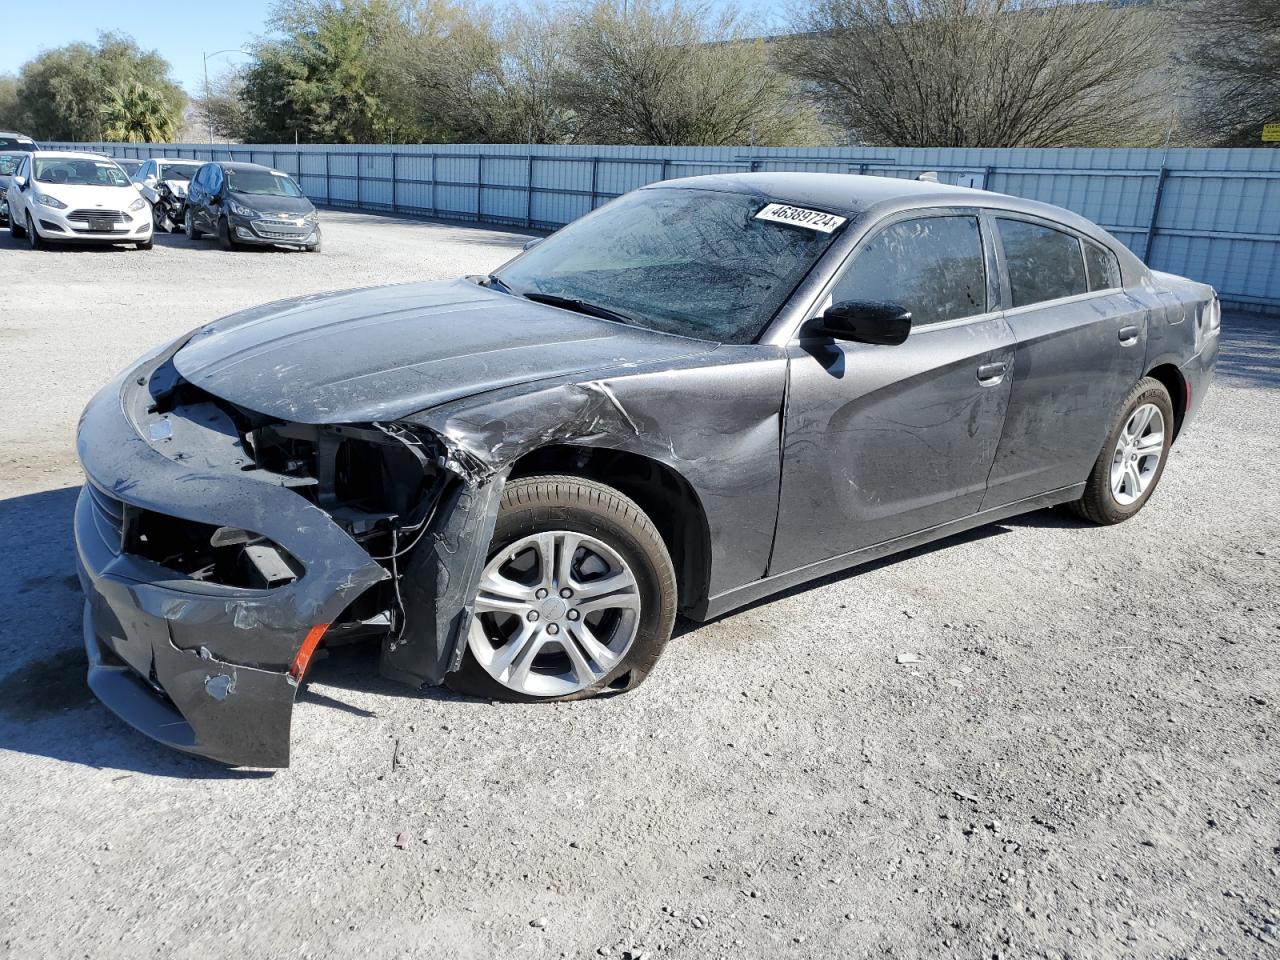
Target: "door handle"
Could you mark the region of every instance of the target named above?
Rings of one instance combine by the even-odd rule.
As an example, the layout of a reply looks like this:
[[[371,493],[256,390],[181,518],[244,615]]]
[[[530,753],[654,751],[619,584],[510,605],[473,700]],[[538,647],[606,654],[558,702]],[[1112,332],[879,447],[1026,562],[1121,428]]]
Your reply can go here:
[[[984,386],[992,386],[997,385],[1002,381],[1009,366],[1007,362],[1001,361],[981,365],[977,371],[977,380]]]
[[[1127,325],[1119,329],[1118,336],[1120,341],[1123,346],[1131,346],[1137,343],[1140,331],[1140,328],[1136,325]]]

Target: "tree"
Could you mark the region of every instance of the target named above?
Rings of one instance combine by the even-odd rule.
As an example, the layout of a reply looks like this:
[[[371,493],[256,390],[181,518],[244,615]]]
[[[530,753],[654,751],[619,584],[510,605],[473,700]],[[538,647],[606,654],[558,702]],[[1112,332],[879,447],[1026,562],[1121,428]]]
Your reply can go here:
[[[970,147],[1148,145],[1159,142],[1168,116],[1154,72],[1163,60],[1158,16],[1149,10],[1066,0],[811,0],[794,18],[795,36],[782,46],[787,67],[805,84],[828,118],[860,142],[882,145]]]
[[[112,90],[137,82],[151,92],[169,119],[168,129],[176,130],[187,100],[182,90],[169,76],[170,66],[156,51],[142,51],[133,39],[120,34],[103,33],[96,44],[76,43],[43,53],[22,67],[18,81],[18,98],[21,105],[20,122],[25,131],[38,139],[93,141],[103,139],[105,110]]]
[[[821,137],[814,110],[800,98],[795,84],[774,66],[764,40],[750,38],[753,31],[732,6],[721,6],[718,13],[677,0],[600,0],[580,10],[568,38],[568,65],[561,83],[562,97],[578,118],[577,138],[594,142],[661,145],[698,144],[707,145],[805,143]]]
[[[148,143],[173,141],[177,126],[177,119],[173,115],[163,94],[136,81],[127,81],[108,88],[106,101],[102,109],[102,138],[108,141]]]
[[[18,82],[16,76],[6,74],[0,76],[0,129],[13,130],[19,128],[23,120],[20,101],[18,95]]]
[[[212,129],[214,137],[226,141],[243,141],[246,137],[250,118],[241,95],[244,87],[244,75],[241,69],[233,67],[212,78],[206,96],[202,87],[201,94],[191,98],[192,109],[189,121],[193,138],[201,140],[208,138]]]
[[[1226,146],[1260,146],[1261,126],[1267,122],[1280,122],[1280,3],[1275,0],[1198,0],[1185,9],[1180,19],[1191,51],[1191,64],[1199,73],[1193,89],[1200,103],[1190,126],[1201,141]]]
[[[501,12],[448,0],[417,0],[384,38],[383,74],[398,119],[408,134],[432,141],[557,143],[567,141],[572,135],[572,112],[561,102],[558,86],[565,64],[564,38],[571,26],[565,10],[538,3]]]
[[[288,0],[276,6],[270,25],[285,36],[281,41],[261,43],[255,51],[255,61],[245,69],[241,98],[249,118],[245,131],[247,138],[261,142],[297,140],[305,142],[358,143],[380,142],[388,138],[395,124],[381,96],[378,81],[379,40],[397,14],[388,0]]]

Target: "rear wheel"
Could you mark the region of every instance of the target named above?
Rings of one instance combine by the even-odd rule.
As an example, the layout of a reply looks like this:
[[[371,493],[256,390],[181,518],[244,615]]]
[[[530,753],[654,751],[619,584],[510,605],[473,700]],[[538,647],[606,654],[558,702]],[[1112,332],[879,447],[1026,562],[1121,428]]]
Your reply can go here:
[[[675,573],[664,542],[649,518],[635,503],[613,488],[572,476],[534,476],[513,480],[504,491],[489,555],[481,577],[462,667],[446,681],[458,691],[494,699],[528,702],[582,699],[610,690],[633,688],[649,674],[670,637],[676,610]]]
[[[1121,411],[1094,466],[1081,499],[1070,505],[1079,516],[1099,524],[1109,525],[1121,522],[1136,514],[1147,502],[1161,478],[1173,437],[1174,419],[1172,402],[1165,386],[1153,378],[1144,378],[1134,386],[1121,406]]]

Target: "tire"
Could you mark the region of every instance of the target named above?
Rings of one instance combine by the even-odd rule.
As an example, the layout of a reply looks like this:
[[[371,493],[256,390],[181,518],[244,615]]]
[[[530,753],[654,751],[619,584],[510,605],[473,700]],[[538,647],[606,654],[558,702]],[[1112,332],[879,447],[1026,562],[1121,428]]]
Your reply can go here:
[[[46,244],[35,226],[29,213],[26,216],[26,224],[24,228],[24,233],[27,238],[29,247],[33,250],[40,250],[45,248]]]
[[[219,244],[224,251],[231,251],[235,250],[237,246],[230,232],[229,223],[225,216],[219,219],[217,227],[217,236]]]
[[[1083,497],[1069,506],[1079,517],[1101,525],[1112,525],[1128,519],[1140,511],[1157,487],[1166,465],[1175,427],[1173,405],[1167,389],[1156,379],[1143,378],[1130,391],[1120,406],[1120,411],[1087,481]],[[1154,443],[1158,427],[1160,438],[1159,451],[1153,454]],[[1143,415],[1147,420],[1139,426]],[[1147,412],[1154,407],[1156,414]]]
[[[634,688],[646,678],[669,641],[675,618],[677,593],[674,569],[664,541],[647,515],[629,498],[605,484],[572,476],[544,475],[520,478],[508,484],[502,497],[473,618],[468,628],[467,647],[460,670],[446,677],[446,683],[457,692],[497,700],[528,703],[584,699],[611,691]],[[491,570],[505,561],[509,552],[539,534],[558,543],[553,556],[564,558],[563,545],[575,543],[570,559],[573,571],[565,578],[556,577],[552,589],[570,582],[582,595],[560,604],[555,594],[529,602],[543,613],[493,613],[484,609],[495,595],[483,589]],[[495,646],[504,631],[521,634],[528,628],[541,638],[523,683],[518,680],[521,657],[516,656],[507,671],[496,668],[514,640]],[[593,602],[599,609],[625,593],[628,609],[610,608],[579,613],[575,605],[588,597],[593,580],[588,564],[599,570],[605,562],[611,567],[595,574],[597,584],[632,575],[632,584]],[[541,559],[536,570],[529,573],[527,591],[544,581]],[[528,547],[511,564],[542,555],[536,547]],[[596,651],[581,639],[583,626]],[[558,637],[547,636],[562,623]],[[536,631],[527,621],[540,619]],[[576,661],[569,655],[569,644],[576,652]]]
[[[11,212],[9,223],[9,229],[10,235],[13,240],[18,240],[25,239],[26,235],[25,229],[17,223],[16,215]]]
[[[153,232],[163,232],[170,228],[165,225],[170,223],[170,222],[160,206],[157,205],[152,208]]]
[[[305,250],[310,253],[317,253],[321,251],[322,247],[322,241],[317,241],[316,243],[306,246]]]
[[[196,228],[192,213],[189,208],[184,215],[184,231],[187,238],[194,241],[200,239],[203,235],[202,231]]]

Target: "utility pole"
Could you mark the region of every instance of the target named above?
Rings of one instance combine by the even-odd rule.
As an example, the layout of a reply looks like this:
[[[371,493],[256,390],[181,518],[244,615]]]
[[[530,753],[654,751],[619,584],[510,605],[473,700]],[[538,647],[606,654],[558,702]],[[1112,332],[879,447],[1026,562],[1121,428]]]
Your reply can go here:
[[[222,54],[239,53],[249,56],[254,55],[249,51],[239,48],[230,48],[207,53],[202,53],[203,61],[204,91],[205,95],[204,105],[208,129],[208,136],[210,147],[214,145],[214,137],[213,122],[210,107],[211,96],[208,69],[208,59],[213,56],[217,56]]]

